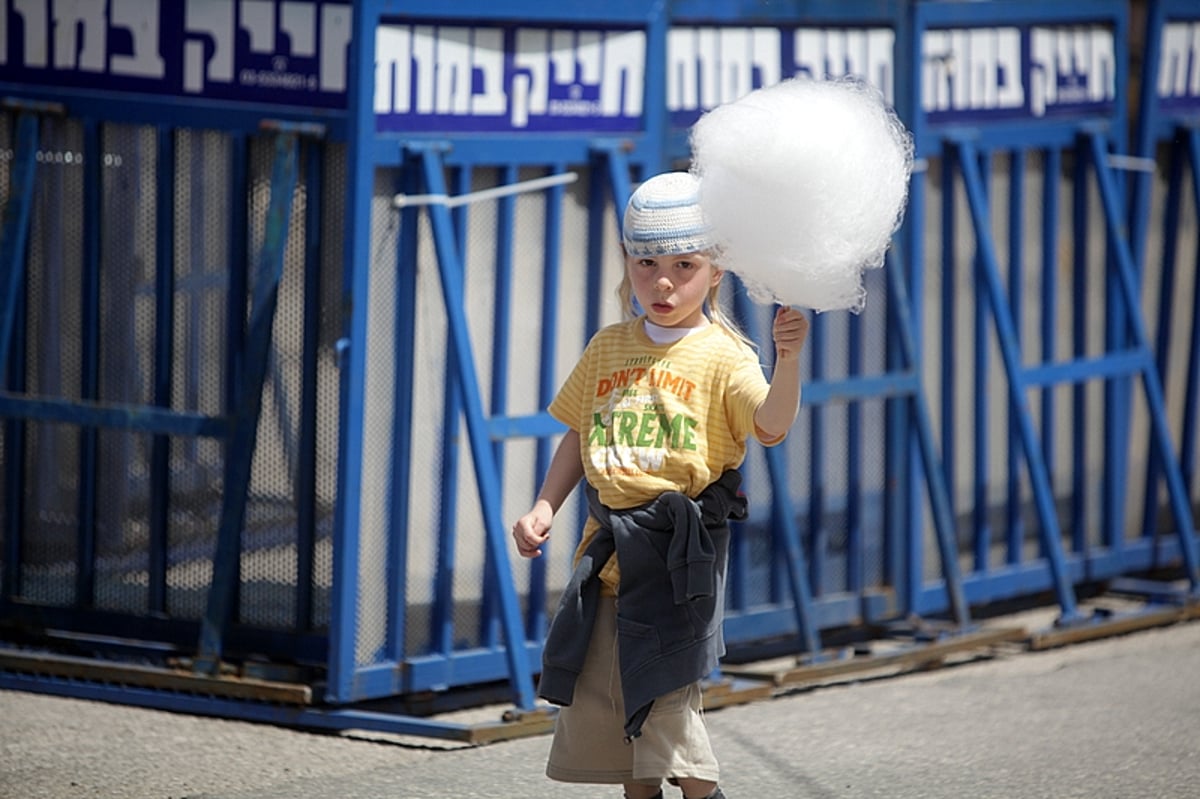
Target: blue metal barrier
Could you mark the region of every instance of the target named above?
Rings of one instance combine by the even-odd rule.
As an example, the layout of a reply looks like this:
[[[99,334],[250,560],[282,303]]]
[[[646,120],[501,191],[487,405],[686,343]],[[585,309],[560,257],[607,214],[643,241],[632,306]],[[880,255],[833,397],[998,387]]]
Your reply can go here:
[[[1185,577],[1194,584],[1195,542],[1190,508],[1174,457],[1156,452],[1167,437],[1165,402],[1138,303],[1135,270],[1121,227],[1125,219],[1114,163],[1125,167],[1126,112],[1118,100],[1125,96],[1127,10],[1123,4],[1094,4],[1084,9],[1068,5],[986,4],[969,9],[932,4],[918,6],[917,30],[946,29],[945,42],[1017,21],[1023,24],[1001,33],[1029,48],[1031,85],[1047,80],[1042,97],[1021,97],[1005,115],[1002,102],[989,103],[996,122],[938,118],[942,111],[927,113],[915,123],[919,148],[930,154],[941,145],[943,217],[942,386],[943,449],[949,472],[955,472],[956,375],[945,354],[956,350],[954,269],[962,257],[955,231],[954,176],[960,175],[965,186],[975,243],[974,406],[976,436],[972,445],[975,493],[972,530],[975,567],[967,577],[968,592],[975,600],[1031,590],[1034,584],[1054,589],[1065,622],[1079,621],[1073,586],[1160,563],[1142,531],[1125,532],[1125,508],[1131,484],[1129,376],[1142,376],[1153,443],[1147,462],[1168,476],[1173,520]],[[1001,354],[1009,409],[1004,567],[993,565],[988,493],[993,483],[989,475],[989,335],[993,331]],[[1060,172],[1064,149],[1074,160],[1072,196],[1075,248],[1071,278],[1076,299],[1070,312],[1072,361],[1061,359],[1063,324],[1057,296]],[[1044,291],[1036,307],[1023,287],[1026,236],[1023,185],[1031,168],[1030,153],[1040,156],[1043,181],[1040,254]],[[1002,155],[1008,160],[1008,267],[1001,266],[989,193],[994,161]],[[1071,462],[1052,473],[1060,415],[1052,398],[1055,386],[1071,387]],[[1030,530],[1021,510],[1024,492],[1016,473],[1018,455],[1026,462],[1037,522],[1039,556],[1031,559],[1023,544]],[[1090,254],[1089,179],[1093,177],[1104,214],[1106,254],[1098,260]],[[1078,299],[1095,286],[1105,286],[1103,344],[1089,340],[1089,317],[1100,309]],[[1069,481],[1070,554],[1065,550],[1054,483],[1059,474]],[[1035,357],[1021,351],[1025,314],[1040,313],[1041,352]],[[1104,387],[1103,438],[1098,437],[1084,383],[1101,380]],[[1091,481],[1096,441],[1103,443],[1100,484]],[[1091,513],[1099,506],[1100,541],[1090,538]],[[1041,391],[1040,420],[1036,417],[1028,393]],[[951,84],[946,102],[953,118],[956,88]],[[1034,576],[1048,567],[1050,582]],[[1081,58],[1085,40],[1092,64]],[[1069,94],[1061,93],[1064,84],[1077,87]],[[965,109],[976,101],[967,91]]]
[[[157,3],[162,41],[142,41],[100,73],[39,63],[37,41],[11,47],[0,91],[18,101],[2,112],[13,142],[0,247],[6,269],[0,302],[3,560],[0,626],[188,663],[197,681],[282,672],[309,690],[302,709],[89,685],[87,695],[290,723],[463,736],[462,728],[359,707],[370,700],[439,705],[498,693],[530,712],[547,616],[564,584],[585,510],[576,497],[564,508],[547,556],[529,563],[512,557],[507,530],[544,477],[560,427],[544,410],[589,336],[617,315],[609,296],[619,274],[619,212],[636,181],[663,169],[687,168],[689,126],[707,109],[789,76],[860,75],[879,86],[915,135],[918,160],[905,221],[884,268],[868,273],[864,313],[817,315],[804,359],[804,404],[794,433],[777,449],[752,446],[744,468],[752,512],[732,544],[726,638],[732,650],[780,649],[818,659],[824,633],[935,618],[967,631],[973,607],[1053,591],[1065,623],[1079,620],[1079,586],[1169,568],[1196,585],[1198,562],[1191,512],[1200,381],[1200,325],[1192,322],[1186,354],[1176,352],[1175,266],[1186,164],[1200,165],[1194,100],[1143,90],[1135,146],[1128,147],[1129,9],[1126,2],[761,2],[461,3],[312,0],[309,15],[189,14],[190,4]],[[62,349],[36,322],[45,255],[28,246],[27,232],[51,239],[37,209],[79,208],[79,320],[60,383],[42,380],[38,352]],[[78,130],[85,166],[78,201],[36,163],[38,103],[49,102]],[[130,130],[145,152],[132,185],[148,187],[140,233],[105,225],[113,137]],[[31,453],[64,426],[74,441],[67,488],[43,501]],[[134,349],[118,365],[140,375],[134,399],[115,396],[101,369],[116,333],[102,307],[126,311]],[[1171,26],[1200,24],[1186,2],[1150,4],[1145,81],[1153,86]],[[136,483],[139,503],[104,536],[105,481]],[[764,310],[735,290],[729,306],[769,357]],[[216,177],[181,166],[181,152],[212,134],[219,142]],[[133,298],[100,267],[138,261]],[[1188,371],[1182,403],[1163,391],[1166,374],[1183,357]],[[65,516],[69,543],[51,546],[40,512]],[[1166,188],[1142,169],[1172,139]],[[1158,318],[1143,316],[1138,295],[1158,276]],[[1146,496],[1134,522],[1127,511],[1143,472]],[[37,689],[38,678],[0,674],[0,683]],[[1168,419],[1183,404],[1182,437],[1172,441]],[[230,207],[213,226],[208,192]],[[1161,276],[1143,253],[1162,242]],[[1151,431],[1144,463],[1137,448],[1139,425]],[[190,398],[209,379],[219,400]],[[1144,409],[1132,400],[1133,377],[1144,386]],[[44,690],[72,692],[46,677]]]
[[[314,565],[321,521],[318,508],[317,421],[336,414],[336,406],[316,409],[319,359],[331,348],[317,340],[323,313],[334,326],[339,316],[320,306],[322,209],[320,173],[329,151],[311,138],[326,129],[345,130],[334,118],[264,106],[256,116],[143,97],[124,104],[65,82],[44,84],[44,73],[24,84],[4,84],[14,97],[4,107],[18,122],[20,156],[5,208],[26,217],[0,234],[6,261],[5,391],[0,393],[0,415],[4,415],[4,573],[0,618],[16,628],[55,629],[75,647],[156,652],[159,657],[194,660],[201,671],[215,671],[225,648],[301,663],[323,661],[327,611]],[[299,434],[281,441],[298,493],[295,510],[270,524],[293,523],[296,578],[282,603],[295,609],[285,628],[258,627],[246,617],[284,613],[281,606],[262,611],[248,604],[244,557],[248,543],[273,537],[245,512],[251,483],[265,474],[251,468],[263,387],[268,385],[276,408],[292,403],[288,385],[294,380],[300,398]],[[50,211],[29,217],[33,205],[82,220],[79,268],[64,270],[79,277],[80,322],[32,328],[36,304],[50,289],[74,297],[73,283],[46,288],[47,263],[62,256],[46,247]],[[305,257],[303,298],[304,338],[301,375],[280,373],[274,328],[286,246]],[[53,459],[52,468],[26,469],[27,454],[58,429],[78,430],[77,444]],[[24,119],[29,113],[51,113],[56,125],[80,125],[81,151],[64,151]],[[77,472],[76,499],[54,509],[38,503],[40,486],[57,473]],[[66,375],[78,368],[79,388],[53,374],[53,383],[68,386],[56,396],[40,378],[59,362],[26,357],[38,351],[61,352]],[[214,222],[201,197],[177,200],[196,178],[220,194],[221,218]],[[300,234],[288,223],[303,160],[306,230]],[[223,480],[207,485],[206,462],[214,452],[204,440],[229,449]],[[202,150],[206,134],[229,159],[182,161],[180,149]],[[73,541],[51,540],[38,520],[52,517],[77,528]],[[150,216],[150,230],[111,222],[128,212]],[[261,271],[252,276],[244,264],[262,233]],[[273,140],[281,145],[275,176],[260,156]],[[193,511],[216,522],[198,533],[182,527]],[[195,397],[195,385],[220,384],[221,396]],[[80,173],[81,192],[52,178]],[[272,198],[261,214],[253,208],[260,187]],[[45,574],[49,565],[70,575],[70,585]],[[142,378],[134,387],[116,384],[114,374]],[[180,235],[190,237],[192,254],[175,249]],[[261,515],[264,499],[259,488],[250,509]],[[38,235],[36,252],[24,246],[32,227]],[[29,65],[36,61],[36,41],[23,50]],[[193,585],[204,602],[191,601]]]
[[[1200,15],[1191,3],[1157,0],[1147,6],[1147,41],[1134,152],[1149,167],[1134,173],[1130,205],[1130,248],[1140,277],[1151,267],[1146,245],[1151,221],[1157,217],[1151,202],[1152,176],[1149,166],[1156,164],[1156,149],[1166,146],[1168,183],[1162,202],[1162,247],[1154,350],[1156,368],[1165,386],[1173,370],[1173,332],[1177,317],[1175,298],[1178,288],[1177,266],[1181,233],[1187,227],[1182,215],[1184,178],[1191,177],[1194,206],[1200,195],[1200,135],[1196,130],[1200,101],[1188,76],[1189,64],[1195,64],[1194,38],[1189,35],[1200,23]],[[1181,466],[1183,486],[1188,493],[1195,487],[1196,459],[1197,397],[1200,393],[1200,325],[1196,318],[1200,308],[1200,284],[1195,285],[1190,311],[1190,331],[1185,332],[1182,369],[1184,377],[1181,436],[1174,452]],[[1148,535],[1158,530],[1160,472],[1157,436],[1152,444],[1155,456],[1148,461],[1142,526]]]

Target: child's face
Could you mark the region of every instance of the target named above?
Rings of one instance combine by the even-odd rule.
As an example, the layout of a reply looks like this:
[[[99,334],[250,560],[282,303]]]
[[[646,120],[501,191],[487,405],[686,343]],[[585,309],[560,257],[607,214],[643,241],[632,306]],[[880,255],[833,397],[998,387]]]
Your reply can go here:
[[[626,268],[634,294],[650,321],[664,327],[697,327],[703,320],[703,305],[711,288],[720,282],[723,272],[714,266],[708,256],[701,252],[665,256],[626,256]]]

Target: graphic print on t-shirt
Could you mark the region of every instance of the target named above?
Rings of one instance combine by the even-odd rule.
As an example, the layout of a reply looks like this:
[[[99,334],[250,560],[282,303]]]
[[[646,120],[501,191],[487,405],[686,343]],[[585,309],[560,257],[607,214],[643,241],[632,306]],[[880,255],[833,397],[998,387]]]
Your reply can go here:
[[[593,396],[595,409],[586,439],[595,469],[610,474],[656,473],[662,469],[672,450],[697,450],[697,420],[690,412],[689,407],[697,390],[697,383],[673,371],[671,361],[644,356],[628,359],[622,368],[598,380]]]

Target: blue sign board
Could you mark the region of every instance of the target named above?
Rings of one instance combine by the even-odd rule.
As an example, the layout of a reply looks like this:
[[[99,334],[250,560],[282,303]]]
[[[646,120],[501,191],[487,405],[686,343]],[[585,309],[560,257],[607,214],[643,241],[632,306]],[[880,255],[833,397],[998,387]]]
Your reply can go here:
[[[643,117],[643,90],[647,40],[643,29],[588,29],[407,24],[387,24],[378,28],[376,42],[375,108],[379,130],[474,132],[517,131],[638,131]]]
[[[1116,106],[1117,44],[1112,26],[1105,24],[1006,25],[925,30],[921,42],[921,109],[929,124],[978,124],[992,121],[1053,119],[1079,115],[1109,115]]]
[[[350,0],[72,0],[0,0],[0,79],[14,83],[334,109],[345,108],[352,15]],[[380,131],[493,132],[635,132],[645,127],[645,75],[649,44],[645,28],[419,22],[396,19],[377,28],[374,107]],[[929,125],[973,124],[1109,113],[1116,105],[1116,35],[1108,22],[1064,24],[1000,24],[923,30],[919,47],[921,112]],[[857,76],[877,86],[891,101],[897,78],[895,31],[887,25],[829,26],[674,25],[667,32],[666,110],[674,127],[686,128],[706,110],[787,78]],[[1165,106],[1200,103],[1200,23],[1183,21],[1168,25],[1158,87]]]
[[[74,0],[68,3],[49,0],[0,0],[0,80],[24,84],[328,108],[346,107],[347,55],[352,27],[350,0],[183,0],[179,2],[136,0]]]
[[[1157,94],[1161,111],[1168,114],[1200,114],[1200,18],[1188,20],[1175,19],[1165,22],[1162,37],[1158,73]]]

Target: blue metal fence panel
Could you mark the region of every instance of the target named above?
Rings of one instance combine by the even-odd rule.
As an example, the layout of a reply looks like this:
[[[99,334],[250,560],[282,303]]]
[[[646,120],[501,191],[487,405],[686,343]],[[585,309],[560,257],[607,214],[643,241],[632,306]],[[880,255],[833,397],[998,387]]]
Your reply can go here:
[[[954,416],[961,407],[958,369],[946,362],[962,325],[953,318],[955,267],[973,257],[982,276],[974,283],[990,303],[975,313],[973,408],[976,432],[987,430],[993,382],[987,366],[990,348],[999,346],[1010,397],[1004,546],[991,541],[997,482],[986,474],[992,460],[984,450],[998,439],[978,433],[971,447],[977,473],[968,535],[976,556],[966,584],[973,601],[1018,595],[1036,584],[1054,588],[1067,619],[1076,613],[1072,585],[1157,563],[1139,529],[1130,536],[1127,503],[1131,481],[1130,423],[1133,418],[1129,375],[1140,375],[1146,388],[1149,426],[1161,429],[1165,418],[1148,343],[1138,335],[1139,313],[1126,289],[1123,271],[1103,266],[1122,255],[1122,241],[1106,233],[1107,251],[1097,254],[1096,217],[1088,211],[1098,194],[1111,234],[1115,168],[1127,168],[1125,88],[1127,80],[1128,11],[1124,4],[930,4],[917,5],[917,22],[929,54],[957,57],[956,42],[990,44],[975,50],[988,63],[967,67],[998,78],[961,87],[937,65],[925,83],[924,112],[915,122],[919,151],[933,155],[942,142],[951,142],[940,163],[943,196],[942,401],[942,428],[948,475],[957,472]],[[1076,300],[1069,308],[1072,361],[1063,361],[1061,306],[1057,289],[1060,179],[1063,152],[1073,156],[1072,230],[1075,244],[1071,283]],[[1031,154],[1039,158],[1043,183],[1040,251],[1043,287],[1037,324],[1023,318],[1038,305],[1021,285],[1031,228],[1018,202],[1026,174],[1038,174]],[[1008,163],[1007,264],[1002,263],[988,193],[1002,173],[994,166],[998,154]],[[1071,461],[1063,467],[1055,456],[1061,416],[1053,399],[1055,386],[1071,386]],[[1191,516],[1181,500],[1172,515],[1186,574],[1193,545]],[[955,176],[962,176],[972,210],[973,238],[959,232]],[[1028,552],[1031,518],[1020,511],[1032,492],[1040,547]],[[1058,494],[1066,494],[1064,523],[1070,530],[1068,551],[1060,544]],[[1040,330],[1042,341],[1037,359],[1021,344],[1026,330]],[[1030,487],[1023,488],[1013,469],[1018,453],[1027,462]],[[1084,384],[1102,382],[1103,400],[1097,428],[1096,398]],[[1038,420],[1025,395],[1035,386],[1042,393]],[[1058,475],[1065,475],[1069,491],[1053,488]],[[964,238],[980,248],[972,257],[961,244]],[[1096,319],[1103,320],[1103,342],[1095,340]],[[1163,462],[1152,451],[1147,463]],[[1091,298],[1100,296],[1103,315]],[[1103,476],[1093,480],[1097,461]]]
[[[805,362],[804,409],[789,442],[771,451],[753,447],[744,469],[753,512],[733,543],[726,637],[733,648],[790,638],[796,651],[818,652],[824,630],[927,615],[969,624],[969,606],[1052,590],[1070,621],[1079,584],[1172,565],[1194,580],[1197,567],[1190,508],[1200,384],[1200,324],[1178,345],[1177,252],[1187,165],[1200,165],[1196,99],[1178,64],[1195,63],[1192,3],[1164,0],[1149,5],[1143,99],[1131,150],[1128,2],[764,2],[693,0],[668,4],[314,0],[310,3],[153,4],[158,25],[135,35],[106,5],[41,6],[46,18],[94,38],[68,56],[30,25],[0,28],[11,41],[0,91],[35,111],[57,103],[67,119],[32,145],[24,112],[3,111],[12,150],[0,252],[33,271],[9,270],[0,305],[4,485],[2,618],[50,620],[69,632],[153,635],[207,667],[257,651],[315,669],[330,704],[507,681],[512,703],[528,709],[547,617],[566,578],[584,509],[577,499],[564,508],[548,555],[530,564],[511,558],[506,525],[533,497],[560,429],[544,409],[589,335],[615,317],[619,212],[633,184],[658,170],[687,167],[689,126],[707,109],[788,77],[857,75],[877,84],[915,135],[918,160],[905,221],[885,269],[868,275],[866,311],[816,317]],[[265,220],[272,190],[265,147],[281,129],[326,135],[297,151],[297,208],[285,238]],[[104,224],[119,136],[136,138],[138,193],[130,229]],[[130,541],[120,548],[105,539],[106,462],[134,475],[145,505],[116,523]],[[246,254],[266,249],[281,259],[280,321],[262,330]],[[47,261],[80,263],[66,365],[42,322],[64,302]],[[78,254],[29,257],[25,231],[62,244],[39,206],[79,208]],[[203,437],[229,441],[262,401],[249,449],[279,453],[267,465],[204,449]],[[121,323],[102,312],[127,286],[107,283],[103,265],[153,260],[127,282],[134,297]],[[65,467],[78,484],[67,492],[35,454],[65,428],[73,444]],[[65,151],[78,139],[85,169],[56,185],[65,165],[31,168],[33,152]],[[52,536],[30,519],[44,509],[67,510],[69,534],[28,554],[23,544]],[[103,382],[115,340],[135,353],[119,363],[138,389],[120,397]],[[729,306],[760,341],[767,314],[735,291]],[[137,587],[135,600],[91,602],[114,574]],[[1157,284],[1156,318],[1142,318],[1137,294]],[[47,580],[44,553],[65,566],[69,585]],[[1171,165],[1163,187],[1144,169],[1161,156]],[[1163,386],[1160,378],[1182,361],[1187,382]],[[213,223],[212,198],[236,201]],[[1172,441],[1168,415],[1180,410],[1182,435]],[[242,491],[258,510],[239,520]],[[216,501],[205,487],[227,474]],[[1161,266],[1144,254],[1161,245]]]
[[[344,136],[345,53],[350,4],[329,2],[260,19],[253,14],[207,17],[180,4],[152,4],[138,21],[104,4],[28,4],[2,13],[21,24],[2,25],[4,131],[25,112],[50,120],[19,148],[36,161],[29,193],[6,180],[3,203],[16,213],[18,197],[33,197],[33,216],[1,235],[6,254],[4,308],[13,313],[2,348],[7,364],[0,408],[3,417],[4,563],[0,613],[6,621],[92,642],[145,639],[180,657],[199,651],[204,605],[210,600],[217,521],[225,505],[231,545],[220,569],[232,597],[232,619],[205,632],[209,648],[321,664],[325,657],[329,576],[317,551],[327,549],[334,490],[328,440],[339,405],[330,399],[332,348],[330,332],[340,325],[342,299],[319,290],[341,260],[329,254],[342,235],[321,212],[327,197],[334,217],[342,205],[339,148],[333,143],[306,145],[299,189],[277,184],[279,208],[303,202],[307,229],[281,222],[270,238],[263,199],[273,185],[268,147],[282,128],[306,137],[326,127]],[[257,458],[221,451],[246,415],[236,409],[248,394],[265,397],[273,413],[266,425],[252,419],[247,440],[259,443]],[[268,237],[284,277],[252,279],[245,263]],[[249,290],[268,292],[274,283],[283,312],[247,315]],[[244,524],[230,502],[240,490],[251,496]],[[263,386],[240,388],[245,369],[263,373]],[[335,176],[336,192],[321,184],[323,169]],[[294,348],[279,332],[303,331]],[[221,480],[221,466],[235,465],[231,479]],[[47,447],[59,447],[63,457],[46,457]],[[18,258],[23,236],[33,243]]]
[[[1200,173],[1200,140],[1194,127],[1200,116],[1200,93],[1191,77],[1199,61],[1194,34],[1200,24],[1200,16],[1193,4],[1166,0],[1148,3],[1146,23],[1148,34],[1135,136],[1135,153],[1142,167],[1133,173],[1129,216],[1130,246],[1139,276],[1159,271],[1155,344],[1156,367],[1166,389],[1174,374],[1182,373],[1183,383],[1180,434],[1175,453],[1180,462],[1184,484],[1190,491],[1195,487],[1197,391],[1200,369],[1197,357],[1200,333],[1194,314],[1200,305],[1200,284],[1194,286],[1190,308],[1175,305],[1182,275],[1178,269],[1181,237],[1195,219],[1185,220],[1185,178],[1190,178],[1194,204],[1199,192],[1197,177]],[[1158,529],[1161,479],[1156,457],[1148,460],[1142,527],[1147,534]],[[1164,153],[1168,177],[1165,195],[1153,197],[1154,170],[1160,151]],[[1152,221],[1161,217],[1161,255],[1155,259],[1148,251],[1147,240],[1153,236]],[[1178,337],[1184,347],[1173,346]]]
[[[404,168],[397,152],[414,145],[438,147],[444,167],[462,176],[471,170],[494,169],[501,184],[512,181],[522,167],[543,170],[551,163],[559,169],[581,163],[589,169],[590,187],[588,248],[584,263],[594,265],[586,269],[585,296],[571,295],[587,309],[584,327],[585,334],[601,325],[602,295],[607,288],[595,263],[612,258],[612,249],[600,246],[615,227],[604,219],[621,207],[631,179],[666,166],[672,160],[687,157],[679,148],[688,123],[722,96],[705,90],[706,105],[700,104],[700,94],[693,97],[690,105],[675,98],[655,105],[650,99],[655,93],[667,97],[666,67],[661,62],[667,41],[690,37],[723,36],[743,42],[757,38],[769,40],[764,54],[776,64],[757,77],[758,83],[778,79],[783,70],[783,59],[813,58],[809,71],[852,68],[849,62],[840,65],[811,53],[798,54],[793,43],[803,37],[800,22],[792,16],[758,8],[749,11],[741,4],[711,3],[673,10],[679,16],[671,19],[639,9],[633,20],[626,20],[618,10],[584,13],[571,9],[543,12],[514,24],[503,11],[471,18],[479,23],[464,30],[457,12],[447,13],[444,9],[407,6],[402,11],[380,6],[378,22],[387,31],[374,40],[375,47],[400,48],[385,57],[376,52],[373,62],[390,64],[384,113],[373,142],[362,136],[360,159],[370,160],[376,169]],[[796,480],[787,477],[781,450],[774,465],[762,459],[773,455],[760,452],[757,463],[748,465],[752,484],[758,484],[763,498],[780,494],[774,501],[777,515],[763,514],[745,531],[751,543],[741,549],[745,561],[740,564],[731,588],[735,598],[728,628],[730,641],[745,642],[781,635],[801,635],[804,649],[817,649],[816,624],[831,626],[894,616],[902,611],[902,605],[893,597],[889,583],[899,569],[886,553],[904,551],[889,548],[879,526],[868,522],[886,517],[879,507],[890,482],[883,477],[877,450],[870,459],[857,458],[838,468],[837,486],[854,484],[853,503],[848,505],[846,495],[831,493],[827,500],[805,502],[803,506],[793,506],[786,492],[796,491]],[[572,137],[549,139],[535,136],[532,121],[528,130],[507,129],[513,119],[494,122],[504,128],[483,140],[469,133],[455,134],[456,127],[466,122],[450,118],[456,101],[448,95],[438,96],[431,86],[424,112],[438,118],[448,136],[435,144],[426,120],[414,120],[420,113],[421,74],[411,78],[416,97],[397,97],[396,82],[406,53],[413,54],[409,66],[420,71],[422,54],[437,43],[462,47],[464,42],[490,41],[505,49],[505,59],[518,40],[545,44],[547,40],[531,34],[526,40],[527,29],[543,32],[576,55],[575,70],[588,58],[588,46],[610,46],[607,30],[630,21],[644,27],[646,46],[644,103],[640,128],[626,131],[614,140],[612,123],[591,118],[576,122],[581,132]],[[391,653],[398,658],[408,658],[410,663],[428,646],[430,655],[447,657],[452,672],[455,662],[493,663],[496,679],[512,674],[504,666],[503,651],[494,651],[488,622],[494,606],[504,598],[497,595],[490,566],[483,564],[483,593],[476,601],[455,594],[456,571],[474,568],[461,548],[463,506],[457,477],[460,467],[456,430],[460,412],[468,415],[478,412],[461,403],[462,380],[447,378],[441,407],[434,411],[441,422],[438,521],[437,567],[431,589],[420,587],[411,568],[402,585],[393,581],[385,589],[389,604],[394,607],[400,597],[407,598],[410,620],[415,606],[428,602],[431,606],[433,637],[425,645],[413,629],[405,634],[417,652]],[[884,319],[898,315],[884,300],[886,289],[881,285],[878,309],[851,324],[835,319],[829,333],[816,332],[813,349],[824,359],[831,342],[840,349],[851,342],[857,358],[854,373],[827,377],[816,367],[805,389],[806,405],[814,408],[813,417],[820,417],[827,406],[838,420],[835,428],[841,441],[857,436],[865,408],[870,404],[870,427],[883,428],[886,403],[896,401],[903,410],[910,402],[925,403],[920,384],[916,379],[915,347],[908,352],[908,363],[891,372],[884,368],[882,357],[873,353],[864,366],[862,352],[882,349],[887,338]],[[511,470],[502,440],[519,440],[522,436],[534,435],[543,454],[556,427],[539,413],[508,416],[505,409],[504,372],[508,367],[503,324],[496,326],[507,310],[502,278],[497,302],[471,308],[491,315],[492,323],[483,358],[491,362],[492,398],[485,411],[486,425],[495,441],[493,456]],[[875,56],[892,60],[895,37],[889,25],[898,25],[887,16],[900,14],[896,4],[873,4],[861,7],[828,5],[817,9],[829,19],[811,19],[830,27],[817,30],[817,47],[846,35],[865,46],[885,42],[885,51]],[[543,563],[529,569],[528,582],[522,581],[521,592],[531,624],[526,632],[535,648],[540,640],[538,620],[544,618],[547,601],[557,589],[546,581],[564,580],[561,549],[552,575]],[[364,544],[365,538],[374,535],[387,539],[390,546],[410,549],[415,545],[406,530],[363,532],[360,510],[351,502],[342,508],[346,526],[339,550]],[[795,445],[789,457],[806,461],[804,482],[811,482],[831,468],[825,450],[822,420],[812,426],[821,443],[814,446]],[[542,323],[542,366],[538,369],[541,403],[547,401],[554,385],[553,370],[547,367],[546,359],[552,356],[562,362],[562,346],[555,343],[556,331]],[[390,673],[399,663],[379,653],[343,653],[341,661],[350,672]],[[361,698],[373,691],[395,690],[383,680],[373,683],[372,689],[349,678],[330,680],[338,688],[330,694],[340,699]],[[775,538],[770,529],[793,529],[792,558],[763,558],[761,553],[775,551]],[[923,468],[916,436],[900,435],[900,458],[911,458],[915,468]],[[469,635],[460,627],[471,612],[462,613],[464,607],[475,603],[483,625],[478,636]],[[804,544],[811,553],[804,570],[786,568],[802,554],[800,529],[806,523],[813,532]],[[375,356],[364,356],[363,374],[353,367],[348,377],[353,386],[367,380]],[[808,592],[821,596],[817,611],[806,614],[798,606]],[[456,218],[459,242],[468,236],[472,215],[465,212]],[[538,79],[551,86],[544,91],[553,98],[555,82],[569,83],[558,73]],[[921,503],[920,481],[913,481],[910,505]],[[340,617],[348,625],[361,622],[361,611],[352,619],[349,605]],[[477,475],[492,469],[473,458],[477,481],[491,479]],[[368,307],[372,301],[368,294],[356,294],[355,307]],[[403,271],[422,269],[420,260],[397,265]],[[450,646],[455,636],[475,642],[465,648]],[[505,227],[510,223],[502,221],[496,235],[504,252]],[[966,617],[965,601],[951,603],[961,619]],[[852,519],[854,534],[832,529]],[[448,362],[450,370],[459,370],[457,347]],[[863,460],[872,460],[873,472],[864,480]],[[747,36],[748,25],[774,25]],[[909,428],[909,412],[899,414],[901,429]],[[366,202],[368,182],[360,182],[361,204]],[[499,209],[501,220],[511,218],[511,205]],[[669,107],[673,101],[677,109],[664,117],[656,109]],[[938,585],[951,585],[951,595],[958,578],[938,580]],[[750,586],[772,586],[761,597]],[[415,465],[410,480],[421,480],[420,466]],[[497,272],[504,274],[503,256],[494,262]],[[743,66],[737,58],[726,65],[728,71]],[[939,534],[951,535],[944,517]],[[946,575],[957,575],[957,564],[950,564]],[[456,187],[461,194],[471,185],[468,180]],[[545,453],[541,466],[534,465],[535,475],[545,469]],[[401,228],[401,235],[413,235],[411,226]],[[862,511],[864,503],[876,503],[865,515]],[[553,300],[544,296],[540,302],[544,308]],[[419,671],[408,671],[407,678],[416,679]],[[589,89],[586,79],[581,87],[586,97]],[[770,492],[767,480],[773,480],[777,488]],[[363,334],[365,342],[375,340],[368,332]],[[407,683],[415,691],[425,684]],[[937,460],[931,446],[925,454]],[[452,619],[456,607],[463,619]],[[909,326],[913,322],[905,317],[899,323]],[[506,499],[509,508],[520,499]],[[369,291],[365,282],[355,290]],[[717,31],[716,24],[724,25],[729,30]],[[853,551],[848,553],[846,539],[851,541]],[[353,453],[346,456],[351,463],[357,459]],[[351,446],[359,433],[351,432]],[[393,468],[404,468],[392,458]],[[680,57],[699,57],[695,52]],[[348,603],[352,594],[342,594]],[[772,37],[779,45],[770,47]],[[856,596],[862,590],[868,598]],[[423,35],[432,42],[419,41]],[[357,403],[351,401],[351,414]],[[367,17],[376,12],[366,9]]]

